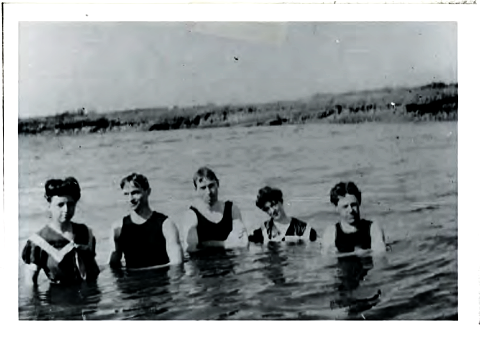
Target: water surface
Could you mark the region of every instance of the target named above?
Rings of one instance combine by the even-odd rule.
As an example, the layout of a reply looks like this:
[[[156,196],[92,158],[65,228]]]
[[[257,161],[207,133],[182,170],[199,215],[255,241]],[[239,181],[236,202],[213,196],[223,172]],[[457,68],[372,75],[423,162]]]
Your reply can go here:
[[[74,176],[81,182],[82,194],[74,220],[89,224],[97,238],[97,260],[104,269],[96,283],[68,290],[50,285],[44,280],[35,291],[23,284],[23,263],[19,260],[19,319],[151,319],[424,319],[457,319],[457,122],[449,123],[330,125],[297,125],[274,127],[206,129],[141,133],[135,132],[52,137],[40,136],[19,137],[19,244],[21,249],[29,235],[47,223],[47,205],[43,197],[43,184],[48,178]],[[151,207],[169,215],[180,225],[181,216],[190,205],[193,195],[192,175],[201,165],[210,165],[219,176],[221,197],[233,200],[241,209],[246,224],[251,231],[266,219],[266,215],[254,207],[257,190],[267,184],[283,189],[287,213],[308,222],[320,233],[337,219],[329,199],[329,189],[340,180],[353,180],[363,192],[361,211],[364,217],[377,219],[382,225],[393,248],[384,259],[325,260],[321,258],[319,244],[254,246],[248,248],[192,257],[181,267],[146,272],[115,274],[105,266],[112,246],[111,224],[129,211],[119,187],[120,179],[133,171],[145,174],[149,178],[152,189]],[[378,293],[382,292],[380,299],[364,302]]]

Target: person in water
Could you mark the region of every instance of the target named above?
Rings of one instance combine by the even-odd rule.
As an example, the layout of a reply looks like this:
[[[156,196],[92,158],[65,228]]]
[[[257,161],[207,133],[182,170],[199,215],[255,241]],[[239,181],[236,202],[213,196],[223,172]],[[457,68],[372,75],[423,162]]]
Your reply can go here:
[[[193,177],[193,182],[197,198],[196,202],[190,208],[185,215],[184,220],[184,228],[186,228],[186,249],[190,252],[197,250],[198,248],[213,247],[220,247],[229,248],[248,245],[247,232],[242,220],[241,212],[237,206],[231,201],[223,201],[218,199],[219,181],[214,172],[209,167],[200,167]]]
[[[90,228],[83,224],[76,223],[70,220],[74,217],[77,202],[81,196],[81,191],[77,180],[71,176],[63,180],[59,179],[48,180],[45,184],[45,199],[47,200],[50,214],[50,220],[48,224],[29,238],[22,252],[22,259],[29,267],[27,272],[28,278],[36,286],[41,269],[52,283],[65,284],[73,284],[96,279],[100,271],[95,259],[96,254],[95,250],[96,240]]]
[[[261,228],[254,230],[253,235],[249,236],[249,240],[253,242],[260,243],[264,242],[264,238],[268,241],[315,241],[317,238],[317,232],[305,222],[293,217],[288,216],[284,210],[283,201],[283,192],[279,189],[266,186],[258,191],[256,206],[269,215],[270,219],[264,223]]]
[[[335,206],[339,216],[339,221],[333,226],[329,226],[324,233],[322,240],[322,249],[323,253],[352,253],[361,250],[371,250],[374,252],[385,252],[386,248],[384,234],[380,226],[375,222],[361,218],[360,210],[361,200],[361,192],[353,182],[340,182],[333,187],[330,192],[330,201]]]
[[[163,214],[152,210],[149,205],[149,198],[151,191],[149,183],[146,177],[140,174],[133,173],[121,180],[120,186],[124,194],[127,198],[131,209],[130,214],[124,217],[113,225],[113,236],[114,248],[110,257],[110,265],[113,269],[122,267],[122,255],[125,259],[125,265],[127,269],[134,269],[156,267],[179,264],[183,262],[183,254],[176,225],[170,218]]]

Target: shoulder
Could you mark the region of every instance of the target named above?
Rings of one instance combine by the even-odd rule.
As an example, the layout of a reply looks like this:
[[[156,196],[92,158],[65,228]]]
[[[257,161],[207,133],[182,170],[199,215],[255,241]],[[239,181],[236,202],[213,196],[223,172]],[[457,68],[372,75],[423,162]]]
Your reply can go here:
[[[168,215],[165,214],[157,211],[152,211],[153,216],[157,218],[158,219],[164,219],[164,220],[168,218]]]
[[[191,226],[197,226],[198,222],[197,215],[195,211],[191,208],[188,208],[184,213],[182,218],[183,218],[184,225]]]
[[[290,221],[288,230],[287,231],[286,235],[291,235],[302,236],[306,235],[311,231],[307,231],[308,227],[307,223],[296,218],[292,217],[291,216],[291,221]]]
[[[45,225],[44,227],[29,236],[28,241],[36,242],[40,241],[44,241],[50,244],[53,242],[58,241],[59,239],[63,240],[63,237],[58,234],[58,232],[48,225]],[[76,231],[77,227],[73,227],[75,232],[79,233]]]
[[[374,219],[372,220],[370,220],[370,232],[371,236],[376,236],[382,238],[383,241],[384,239],[384,231],[382,227],[378,221]]]
[[[226,204],[226,206],[230,204],[231,206],[232,214],[233,218],[239,218],[241,214],[240,208],[235,204],[231,201],[227,201]]]
[[[174,222],[171,218],[168,217],[163,221],[162,230],[164,234],[164,235],[168,235],[174,232],[177,232],[177,228],[175,223]]]
[[[126,217],[119,219],[118,219],[114,222],[111,225],[111,231],[113,234],[115,239],[119,237],[121,233],[123,225],[123,219]]]
[[[46,241],[52,237],[52,230],[48,225],[44,225],[40,230],[38,230],[30,235],[27,239],[25,243],[25,248],[29,248],[37,245],[35,243],[39,240]]]
[[[173,220],[169,217],[165,216],[163,223],[164,226],[170,226],[174,224]]]
[[[76,232],[82,234],[94,235],[93,234],[92,229],[88,226],[84,224],[80,223],[76,223],[72,222],[72,227],[75,233]]]
[[[307,223],[306,222],[294,217],[292,217],[291,220],[291,224],[294,224],[296,226],[303,227],[303,228],[307,227]]]
[[[122,228],[125,222],[131,222],[131,215],[129,214],[127,214],[117,219],[111,224],[111,229],[116,228]]]
[[[323,232],[323,238],[333,238],[335,235],[336,231],[337,223],[335,224],[331,224],[326,227]]]
[[[382,230],[380,225],[378,221],[375,219],[368,220],[364,219],[364,221],[369,227],[371,231],[371,232],[376,231],[380,231]]]
[[[169,220],[170,220],[169,216],[165,214],[155,211],[153,211],[152,218],[156,221],[161,225],[163,225]]]
[[[52,234],[53,230],[52,230],[49,225],[45,225],[39,230],[31,235],[30,238],[34,237],[35,236],[39,236],[45,239],[47,239],[51,237],[53,233]]]
[[[77,229],[78,230],[88,230],[89,228],[88,226],[82,223],[71,222],[73,228]]]
[[[234,209],[238,209],[236,205],[235,205],[233,201],[229,200],[225,200],[227,201],[220,201],[220,203],[224,204],[224,205],[225,208],[230,207],[234,212]]]
[[[381,252],[385,252],[389,247],[390,246],[386,245],[386,240],[383,228],[377,220],[371,220],[370,232],[369,232],[371,239],[371,247],[374,251]]]
[[[44,225],[41,229],[35,232],[34,234],[41,235],[46,233],[50,231],[51,230],[49,225]]]
[[[45,252],[43,248],[49,244],[47,240],[51,235],[49,231],[53,231],[47,226],[45,226],[38,231],[30,235],[26,241],[22,253],[22,259],[28,264],[32,263],[35,264],[39,264],[42,260],[42,256],[45,256]]]

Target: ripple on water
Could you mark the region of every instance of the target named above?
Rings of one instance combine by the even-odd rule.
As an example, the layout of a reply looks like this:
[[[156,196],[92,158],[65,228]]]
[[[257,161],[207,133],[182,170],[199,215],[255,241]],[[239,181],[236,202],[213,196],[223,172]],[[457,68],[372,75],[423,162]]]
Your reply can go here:
[[[107,259],[111,243],[110,223],[123,215],[124,209],[119,206],[121,197],[111,195],[118,192],[118,180],[130,171],[140,171],[148,177],[153,189],[152,201],[157,209],[175,218],[175,211],[188,208],[192,192],[191,177],[198,166],[207,164],[218,170],[221,194],[242,206],[243,215],[257,224],[266,219],[255,207],[255,195],[262,184],[272,184],[283,189],[290,214],[305,219],[320,232],[336,220],[335,208],[329,203],[329,189],[342,179],[353,179],[363,192],[363,215],[379,217],[393,246],[385,262],[375,260],[366,275],[358,263],[351,266],[351,273],[336,260],[323,262],[319,245],[256,247],[213,256],[190,258],[180,270],[168,269],[167,273],[116,274],[104,269],[95,287],[83,290],[82,296],[67,296],[43,283],[36,294],[19,284],[19,319],[116,319],[217,319],[222,320],[245,319],[457,319],[457,141],[443,136],[456,128],[457,123],[419,125],[308,125],[272,128],[264,127],[245,129],[179,130],[164,133],[122,133],[73,137],[19,139],[19,243],[33,231],[32,224],[46,222],[42,185],[46,177],[71,175],[79,178],[83,194],[76,217],[91,225],[96,236],[99,259]],[[375,294],[381,289],[380,301],[369,308],[354,304]],[[347,303],[347,307],[331,308],[331,301]],[[345,287],[352,287],[352,298],[345,294]],[[356,308],[349,313],[349,304]]]

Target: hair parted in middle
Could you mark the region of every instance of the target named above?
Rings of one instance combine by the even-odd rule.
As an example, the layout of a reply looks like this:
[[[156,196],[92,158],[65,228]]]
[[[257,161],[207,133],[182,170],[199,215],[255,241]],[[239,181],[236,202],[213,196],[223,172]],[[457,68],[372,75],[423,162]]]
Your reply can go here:
[[[215,181],[219,186],[219,181],[217,177],[213,171],[209,168],[205,166],[200,168],[195,172],[195,173],[193,177],[193,183],[195,188],[197,189],[197,182],[201,182],[205,179],[210,179],[208,180]]]

